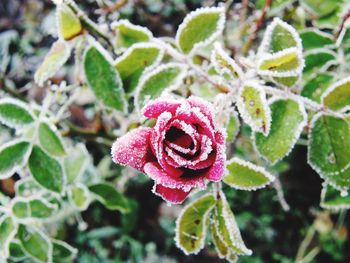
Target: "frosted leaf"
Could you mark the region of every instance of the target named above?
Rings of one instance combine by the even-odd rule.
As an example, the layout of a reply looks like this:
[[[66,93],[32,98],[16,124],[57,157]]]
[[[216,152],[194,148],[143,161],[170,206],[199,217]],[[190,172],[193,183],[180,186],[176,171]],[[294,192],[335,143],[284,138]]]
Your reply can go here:
[[[337,111],[345,112],[349,110],[350,110],[350,77],[341,80],[335,83],[326,90],[323,94],[321,98],[322,104],[331,109]]]
[[[215,199],[212,194],[208,194],[203,196],[189,204],[184,207],[181,213],[176,221],[176,229],[175,231],[176,235],[175,239],[177,247],[179,247],[186,255],[193,254],[198,254],[200,250],[204,247],[204,244],[207,232],[207,225],[208,227],[210,213],[214,207],[215,203]]]
[[[223,75],[224,73],[228,74],[232,78],[242,78],[244,73],[239,65],[225,52],[219,43],[215,43],[214,48],[211,55],[211,61],[214,65],[216,71]]]
[[[242,190],[255,190],[263,188],[270,183],[274,181],[275,178],[262,167],[253,164],[235,157],[228,162],[226,168],[226,175],[223,179],[224,182],[232,187]]]
[[[200,8],[192,12],[187,15],[182,23],[179,27],[176,34],[176,42],[179,47],[183,53],[191,55],[194,51],[209,44],[215,40],[222,32],[224,28],[225,18],[225,11],[223,7],[207,7],[205,8]]]
[[[237,106],[242,118],[245,122],[251,126],[252,130],[256,132],[260,132],[266,135],[269,133],[271,124],[271,116],[270,109],[266,100],[266,95],[264,89],[258,84],[254,82],[247,82],[242,85],[239,91],[237,99]]]
[[[343,191],[339,191],[334,188],[331,186],[324,183],[323,186],[321,193],[321,200],[320,205],[322,208],[334,210],[338,211],[342,209],[350,209],[350,195],[348,195],[348,192]]]
[[[24,103],[19,100],[11,98],[4,98],[0,100],[0,123],[1,123],[11,128],[22,128],[29,125],[33,124],[36,118],[35,116],[29,108],[27,104]]]

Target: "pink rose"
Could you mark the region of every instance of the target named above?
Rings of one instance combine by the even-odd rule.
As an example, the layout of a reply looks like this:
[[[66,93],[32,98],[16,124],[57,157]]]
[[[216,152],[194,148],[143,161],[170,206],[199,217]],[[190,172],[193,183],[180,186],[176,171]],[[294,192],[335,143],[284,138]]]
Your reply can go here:
[[[157,119],[153,128],[140,127],[131,131],[117,140],[113,145],[111,154],[114,162],[132,167],[146,174],[155,181],[154,192],[165,200],[172,203],[181,203],[188,195],[192,189],[198,187],[203,189],[208,181],[219,181],[223,176],[226,158],[225,151],[225,137],[223,131],[216,128],[211,104],[199,98],[191,97],[186,100],[179,101],[165,100],[158,100],[148,103],[143,110],[144,116]]]

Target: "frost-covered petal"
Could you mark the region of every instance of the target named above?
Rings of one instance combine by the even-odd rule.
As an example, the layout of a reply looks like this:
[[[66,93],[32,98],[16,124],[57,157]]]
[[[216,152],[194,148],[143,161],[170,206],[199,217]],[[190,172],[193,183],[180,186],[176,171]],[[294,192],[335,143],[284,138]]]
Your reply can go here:
[[[181,104],[180,102],[173,100],[167,100],[157,99],[159,100],[150,101],[143,109],[143,114],[145,117],[152,118],[158,118],[162,113],[166,111],[171,113],[174,115],[177,109]]]
[[[213,119],[214,121],[214,110],[212,104],[198,97],[193,96],[189,97],[187,101],[192,106],[190,107],[195,107],[199,108],[202,113],[207,117],[213,128],[215,127],[214,124]]]
[[[112,147],[111,153],[113,161],[118,164],[127,165],[136,169],[143,172],[143,168],[146,162],[148,162],[154,159],[149,143],[152,130],[151,128],[140,127],[129,132],[115,141]]]
[[[153,190],[155,194],[161,197],[166,201],[175,204],[179,204],[183,202],[186,198],[189,195],[190,191],[187,191],[187,192],[181,189],[179,189],[169,188],[159,184],[155,184],[154,188]]]
[[[160,184],[169,188],[174,188],[181,189],[185,191],[189,191],[193,188],[200,187],[198,188],[203,188],[207,185],[206,184],[203,173],[196,176],[190,176],[172,177],[167,174],[160,166],[157,162],[149,162],[145,164],[144,168],[144,172],[152,179],[157,183],[155,184]]]
[[[220,131],[217,131],[215,135],[217,143],[217,149],[215,162],[213,164],[207,174],[207,179],[211,181],[220,181],[224,175],[226,158],[225,147],[225,138],[224,134]]]

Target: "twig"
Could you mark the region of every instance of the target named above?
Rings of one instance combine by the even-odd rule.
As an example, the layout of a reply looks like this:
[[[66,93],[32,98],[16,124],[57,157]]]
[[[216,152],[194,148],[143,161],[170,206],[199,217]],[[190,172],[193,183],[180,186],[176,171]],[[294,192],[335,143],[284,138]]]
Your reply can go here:
[[[286,211],[286,212],[290,210],[290,207],[288,203],[287,203],[285,198],[284,195],[280,181],[278,177],[276,177],[275,182],[274,180],[273,186],[275,189],[277,193],[277,195],[279,202],[280,203],[283,210]]]
[[[312,240],[314,236],[316,231],[314,226],[312,224],[308,230],[308,231],[304,239],[301,243],[298,250],[295,262],[300,262],[304,257],[306,251]]]
[[[349,9],[345,14],[342,19],[339,27],[335,34],[335,36],[337,39],[343,30],[345,25],[345,24],[348,18],[349,20],[350,16],[350,7]]]
[[[246,16],[249,2],[249,0],[242,0],[242,5],[240,13],[240,26],[243,27],[243,23],[244,24],[246,20]]]
[[[105,13],[110,13],[114,11],[118,10],[128,3],[128,0],[120,0],[115,3],[109,6],[103,8],[102,11]]]
[[[273,0],[265,0],[265,4],[263,8],[261,16],[258,18],[255,24],[255,28],[253,32],[248,39],[248,40],[244,46],[243,45],[242,52],[243,54],[247,54],[257,36],[257,35],[263,24],[267,13],[271,6]]]

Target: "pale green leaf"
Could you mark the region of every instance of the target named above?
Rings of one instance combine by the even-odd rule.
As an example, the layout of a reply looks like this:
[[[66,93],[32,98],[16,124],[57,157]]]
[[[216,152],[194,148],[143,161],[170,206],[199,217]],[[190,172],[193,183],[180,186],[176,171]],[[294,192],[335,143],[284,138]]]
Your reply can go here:
[[[249,124],[253,131],[260,132],[266,135],[270,132],[271,116],[270,109],[267,103],[266,99],[266,95],[263,88],[257,84],[253,82],[246,82],[242,87],[239,92],[237,100],[237,106],[243,120],[248,124]]]
[[[163,56],[163,51],[160,47],[155,44],[149,43],[137,43],[128,48],[124,54],[118,58],[115,63],[115,67],[119,73],[123,82],[123,86],[125,91],[129,93],[134,91],[138,83],[141,76],[145,69],[155,65],[159,63]]]
[[[16,181],[15,186],[15,188],[16,196],[27,197],[36,194],[42,190],[42,189],[38,183],[34,181],[33,177],[27,176],[22,178],[21,179]]]
[[[92,89],[97,99],[106,106],[117,110],[123,112],[127,112],[127,103],[124,92],[122,82],[120,76],[118,72],[111,63],[110,59],[104,50],[96,44],[95,46],[92,46],[86,51],[84,59],[84,70],[88,86]]]
[[[218,43],[215,43],[214,49],[212,52],[211,57],[211,61],[214,65],[215,70],[221,74],[227,74],[232,78],[242,78],[244,73],[243,72],[240,66],[228,55]]]
[[[65,155],[65,151],[62,140],[59,134],[50,127],[49,124],[42,122],[39,126],[39,130],[38,135],[40,144],[43,149],[48,153],[53,156],[61,156]]]
[[[300,53],[302,50],[301,40],[299,35],[294,28],[280,19],[276,17],[271,24],[267,27],[261,44],[258,51],[259,54],[264,54],[266,53],[271,54],[290,48],[295,47]]]
[[[74,13],[70,7],[63,3],[60,3],[57,7],[57,19],[58,25],[57,23],[59,35],[65,40],[70,40],[72,39],[81,33],[83,28],[79,19],[75,13]]]
[[[9,249],[10,243],[16,234],[17,230],[17,227],[10,216],[6,215],[3,215],[0,219],[0,254],[6,259],[9,255]]]
[[[280,77],[295,77],[299,75],[302,71],[303,65],[304,67],[304,62],[302,58],[301,53],[297,48],[292,47],[276,53],[272,54],[268,54],[261,56],[258,62],[258,74],[265,76]]]
[[[348,168],[350,164],[350,130],[349,125],[346,120],[342,118],[324,114],[317,114],[313,118],[309,135],[308,161],[312,168],[318,172],[321,176],[327,180],[328,178],[333,180],[333,177]]]
[[[169,63],[156,68],[155,70],[149,72],[142,76],[136,89],[135,96],[135,104],[139,112],[145,106],[149,100],[153,100],[157,98],[165,91],[170,91],[176,88],[180,85],[185,73],[184,69],[182,64]]]
[[[44,82],[55,75],[58,71],[66,62],[70,56],[71,52],[71,50],[70,46],[66,42],[59,40],[54,43],[53,44],[49,52],[45,57],[44,60],[35,73],[34,78],[35,82],[40,86],[43,86]]]
[[[90,193],[87,187],[82,184],[78,184],[71,186],[68,191],[68,194],[70,202],[77,208],[82,211],[87,209],[88,205],[89,205],[91,200]]]
[[[51,191],[60,193],[62,191],[64,183],[64,179],[63,170],[60,163],[55,159],[46,154],[40,147],[34,146],[30,155],[28,165],[29,165],[29,169],[33,177],[36,181],[38,183],[43,187]]]
[[[201,8],[194,11],[187,15],[182,23],[179,27],[176,34],[176,41],[178,46],[183,53],[187,54],[201,47],[203,47],[209,44],[217,38],[221,34],[224,27],[225,20],[224,9],[220,7],[209,7],[205,8]]]
[[[342,1],[336,0],[302,0],[301,3],[310,11],[315,15],[318,17],[322,17],[326,16],[330,14],[336,10],[338,6]]]
[[[64,165],[65,173],[67,178],[67,182],[68,184],[72,183],[80,178],[87,166],[89,162],[89,154],[84,144],[78,144],[77,146],[72,149],[68,151],[67,155],[64,159]]]
[[[220,237],[218,233],[217,226],[217,224],[213,223],[211,223],[210,226],[211,233],[214,246],[219,257],[220,258],[222,259],[226,257],[230,252],[229,248],[228,248],[224,242]]]
[[[294,86],[298,83],[301,78],[298,76],[294,76],[296,77],[272,77],[271,81],[273,82],[277,85],[282,87],[286,87],[289,88]]]
[[[51,262],[52,258],[52,245],[48,237],[44,233],[33,227],[28,226],[20,225],[18,231],[18,237],[21,245],[26,253],[34,259],[43,262]]]
[[[118,51],[121,50],[125,50],[123,49],[128,48],[131,46],[136,43],[142,42],[146,42],[152,39],[152,34],[147,28],[130,23],[128,20],[122,19],[112,24],[112,28],[115,32],[116,34],[115,41],[115,45]]]
[[[33,123],[35,118],[31,111],[29,109],[26,104],[18,100],[10,98],[0,99],[0,123],[1,123],[11,128],[21,128],[27,125],[29,125]]]
[[[207,194],[192,202],[184,207],[176,222],[176,244],[186,255],[191,254],[197,254],[204,246],[209,218],[211,210],[213,209],[216,201],[213,195]]]
[[[239,132],[240,127],[240,123],[237,112],[235,111],[233,111],[231,115],[227,124],[226,129],[227,136],[226,138],[227,142],[232,142],[236,137]]]
[[[27,162],[30,151],[30,146],[29,142],[18,140],[1,145],[0,150],[0,180],[5,179],[10,177],[17,171],[23,167]]]
[[[321,194],[321,200],[320,204],[321,208],[338,210],[343,209],[349,209],[350,207],[350,196],[347,192],[344,194],[337,190],[331,186],[324,183],[323,188]]]
[[[218,235],[228,248],[238,255],[251,255],[252,251],[246,247],[242,238],[241,234],[234,216],[223,192],[220,192],[220,197],[217,201],[216,205],[215,210],[214,224],[216,224],[217,230]]]
[[[323,104],[324,105],[329,108],[335,111],[345,111],[350,109],[350,79],[349,77],[344,79],[337,82],[326,90],[321,99]]]
[[[113,185],[106,183],[100,183],[90,186],[89,185],[89,190],[95,195],[96,199],[102,203],[105,207],[111,210],[117,210],[121,212],[121,213],[125,213],[129,212],[129,208],[128,201],[121,193],[119,193]]]
[[[310,28],[300,33],[300,35],[302,42],[303,47],[305,50],[310,49],[316,48],[320,48],[331,45],[335,44],[333,36],[327,33],[317,30],[319,29],[314,28]]]
[[[272,164],[274,164],[290,153],[301,133],[306,123],[306,115],[305,110],[300,103],[291,99],[278,99],[270,102],[270,106],[272,119],[271,128],[267,137],[260,133],[255,133],[254,138],[255,145],[257,150],[261,156]]]
[[[246,161],[242,160],[238,158],[234,158],[227,162],[226,169],[226,174],[223,179],[224,182],[232,187],[242,190],[255,190],[263,188],[274,180],[274,177],[269,173],[262,167],[258,166]]]
[[[323,94],[331,84],[334,79],[334,75],[330,73],[320,73],[322,74],[317,74],[314,78],[310,79],[304,86],[301,92],[301,95],[308,98],[313,100],[319,103],[321,102],[321,97]]]
[[[29,220],[36,219],[46,219],[54,215],[55,210],[56,211],[57,207],[44,199],[36,198],[31,198],[15,197],[17,198],[13,199],[12,206],[12,211],[15,216],[19,219],[24,219]]]

